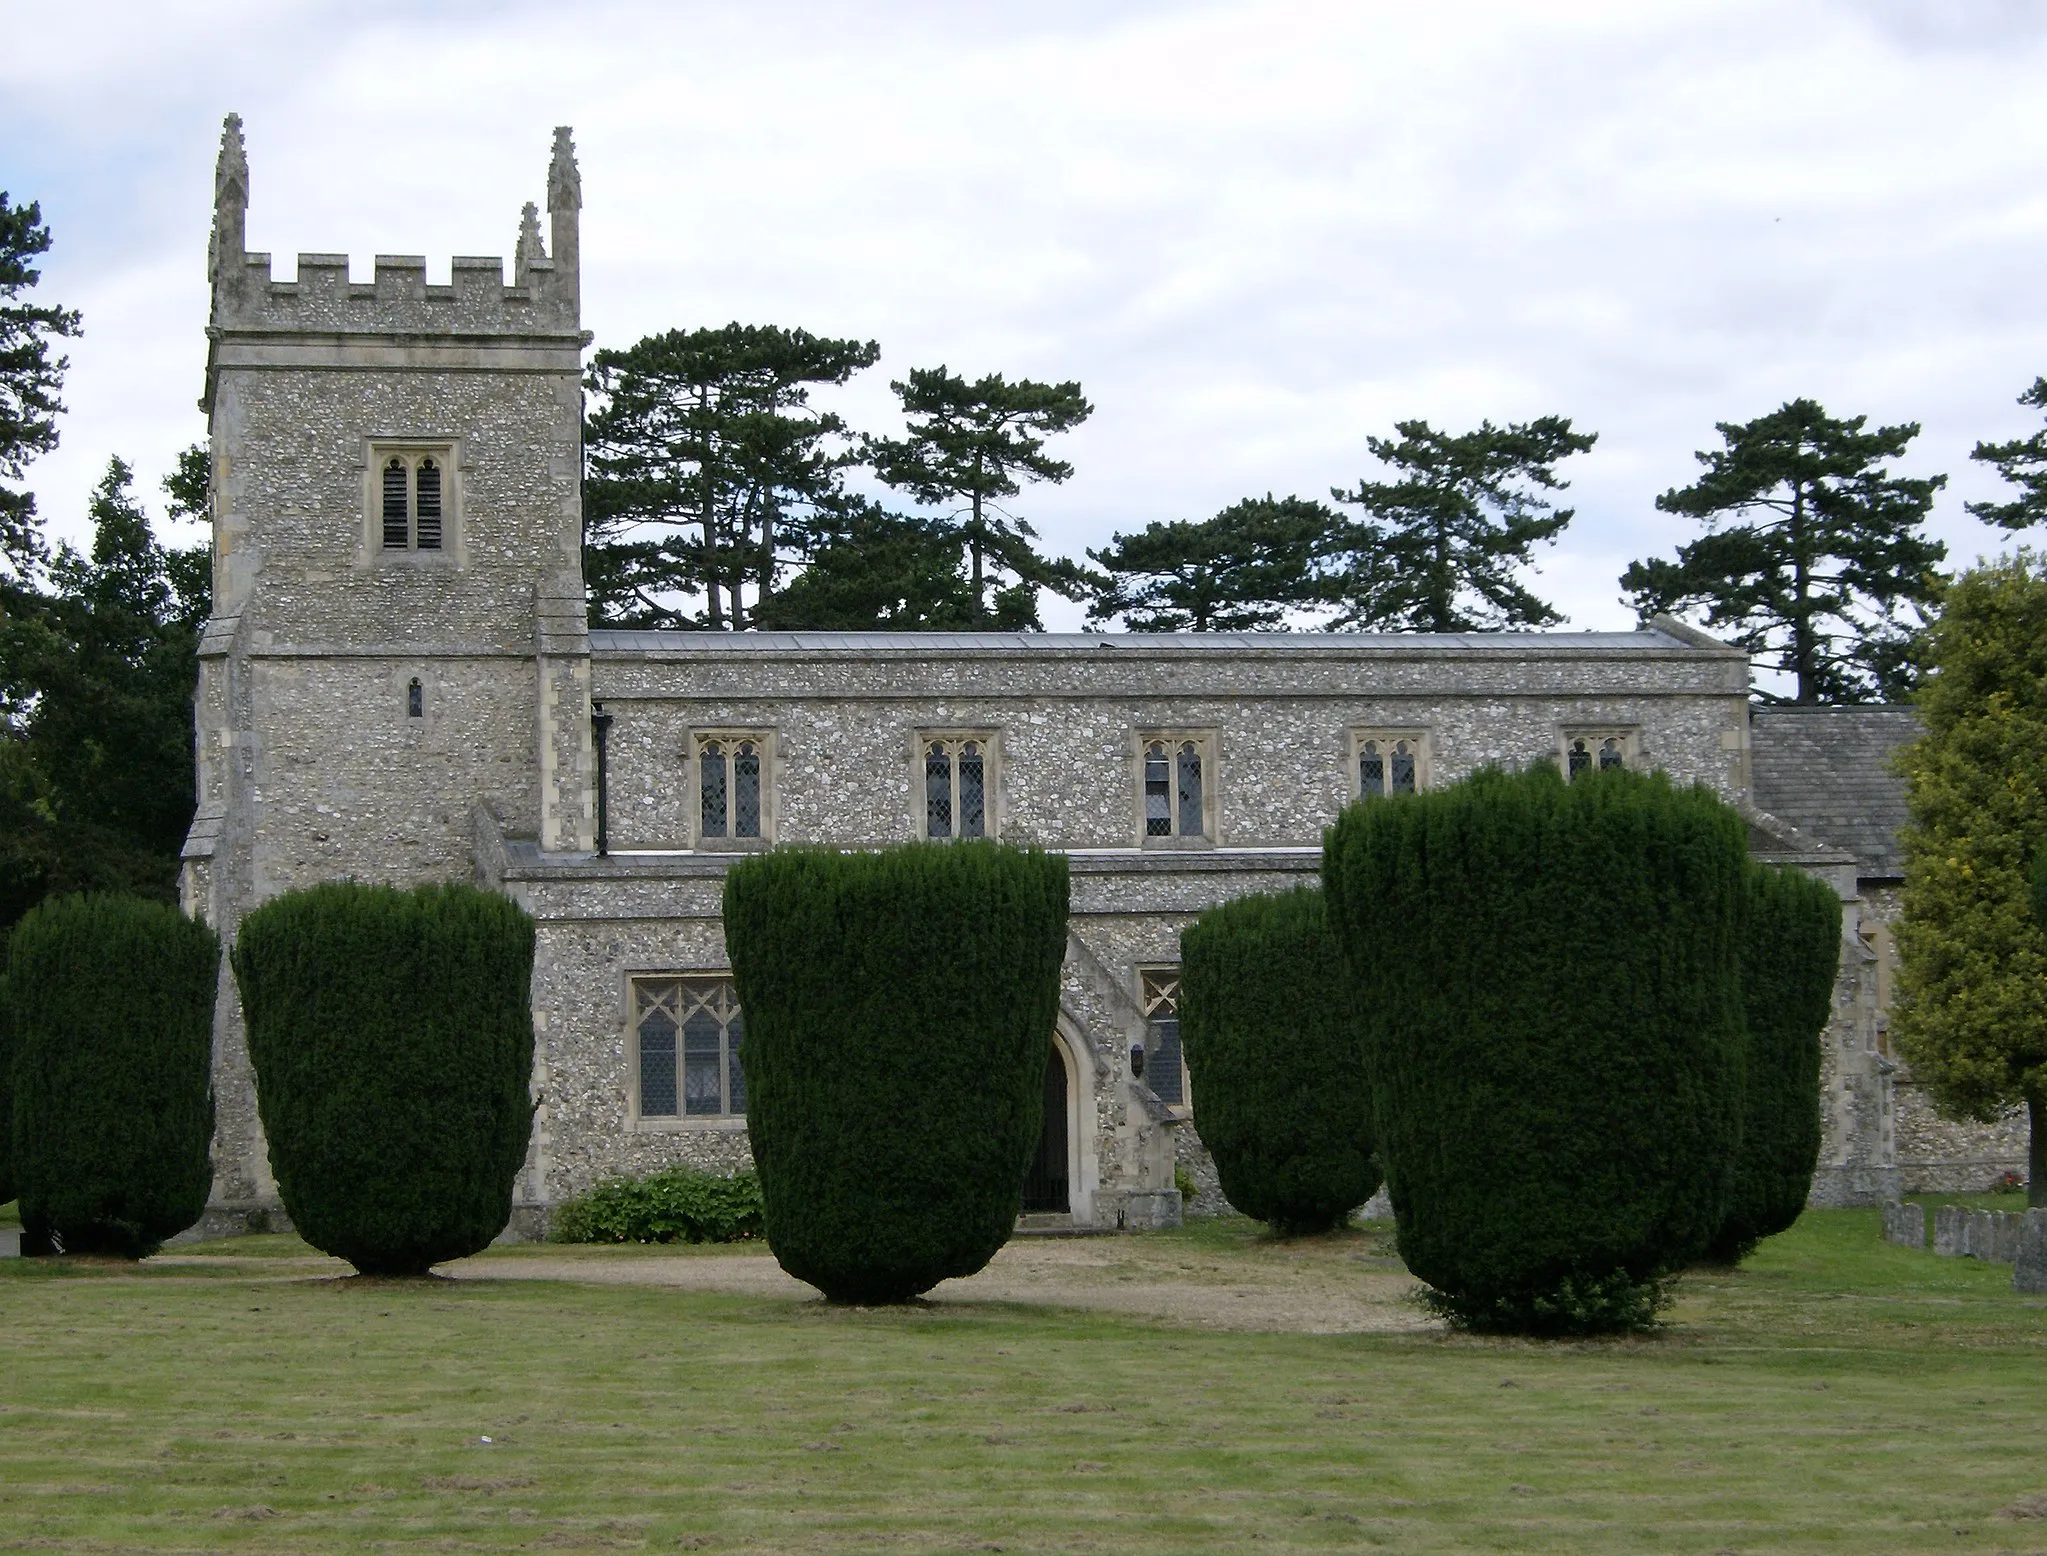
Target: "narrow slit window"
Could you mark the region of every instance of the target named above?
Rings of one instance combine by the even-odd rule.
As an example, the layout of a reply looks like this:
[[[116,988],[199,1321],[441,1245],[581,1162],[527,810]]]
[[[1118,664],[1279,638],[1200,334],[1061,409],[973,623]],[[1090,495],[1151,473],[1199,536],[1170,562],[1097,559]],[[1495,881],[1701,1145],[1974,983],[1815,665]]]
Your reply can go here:
[[[949,838],[952,834],[952,790],[953,764],[946,743],[934,742],[927,748],[925,765],[926,815],[926,836],[933,838]]]
[[[960,837],[977,838],[985,836],[985,779],[982,749],[978,742],[968,741],[961,748],[958,766],[959,796],[959,833]]]
[[[1178,749],[1176,764],[1179,834],[1184,837],[1198,837],[1204,835],[1202,765],[1201,751],[1193,742],[1185,742]]]
[[[416,677],[410,680],[407,690],[407,713],[410,718],[423,718],[423,688],[420,680]]]
[[[416,474],[416,547],[422,550],[439,550],[442,545],[442,482],[440,466],[430,457],[421,458]]]
[[[761,834],[761,759],[758,748],[753,742],[741,742],[736,749],[733,762],[733,836],[740,838],[759,838]]]
[[[727,787],[727,761],[722,742],[710,741],[703,745],[699,758],[699,777],[701,816],[701,835],[707,838],[723,838],[727,833],[728,794]]]
[[[1171,764],[1164,743],[1154,743],[1146,748],[1144,769],[1145,829],[1147,836],[1164,837],[1172,835]]]
[[[385,549],[404,550],[410,545],[409,515],[407,497],[408,480],[405,464],[401,459],[393,458],[386,465],[383,472],[381,513],[382,527],[382,543]]]

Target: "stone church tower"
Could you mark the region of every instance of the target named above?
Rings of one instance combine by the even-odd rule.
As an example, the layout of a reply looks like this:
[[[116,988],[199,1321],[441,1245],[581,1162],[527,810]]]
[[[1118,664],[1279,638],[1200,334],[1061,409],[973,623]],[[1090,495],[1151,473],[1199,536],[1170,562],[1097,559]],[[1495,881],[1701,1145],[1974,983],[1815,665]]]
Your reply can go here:
[[[589,848],[592,828],[589,648],[580,565],[581,328],[578,248],[580,182],[568,128],[557,129],[547,187],[551,258],[533,204],[525,207],[509,285],[500,258],[455,257],[449,286],[428,285],[424,257],[377,255],[371,282],[351,281],[346,254],[299,254],[295,280],[272,279],[270,255],[245,250],[250,181],[239,118],[228,117],[220,146],[210,264],[212,295],[204,395],[211,439],[214,614],[203,635],[197,705],[199,808],[184,851],[184,902],[230,937],[244,908],[300,886],[346,877],[404,884],[471,875],[474,806],[487,805],[509,830],[554,849]],[[214,1206],[227,1211],[274,1202],[232,979],[223,971],[216,1070],[219,1115]]]

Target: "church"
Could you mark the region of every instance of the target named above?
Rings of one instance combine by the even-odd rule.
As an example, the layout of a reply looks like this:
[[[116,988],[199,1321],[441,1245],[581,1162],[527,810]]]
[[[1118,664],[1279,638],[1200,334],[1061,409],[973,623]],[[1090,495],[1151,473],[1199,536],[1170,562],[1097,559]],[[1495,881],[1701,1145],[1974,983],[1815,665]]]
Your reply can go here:
[[[1042,1138],[1024,1188],[1026,1217],[1040,1226],[1134,1230],[1179,1223],[1182,1168],[1201,1210],[1222,1207],[1177,1041],[1178,934],[1204,907],[1317,879],[1321,833],[1344,804],[1450,781],[1485,764],[1647,768],[1710,786],[1745,812],[1756,855],[1822,875],[1845,903],[1842,958],[1823,1081],[1826,1129],[1815,1203],[1872,1203],[1947,1174],[1965,1188],[2024,1158],[2024,1138],[1924,1122],[1922,1160],[1900,1160],[1902,1086],[1882,1032],[1897,881],[1898,784],[1884,763],[1913,727],[1904,709],[1752,709],[1746,655],[1668,617],[1631,632],[1418,634],[699,633],[591,628],[582,580],[580,178],[568,129],[556,130],[542,221],[528,204],[512,260],[454,257],[448,285],[429,284],[423,257],[377,255],[369,281],[352,280],[346,254],[301,252],[290,280],[245,244],[250,177],[238,118],[227,119],[217,167],[204,409],[210,424],[214,612],[201,640],[196,715],[199,807],[183,852],[183,901],[227,936],[257,903],[339,877],[406,885],[459,877],[508,894],[537,921],[535,1118],[512,1230],[537,1235],[554,1205],[605,1177],[685,1163],[726,1171],[748,1164],[742,1035],[718,914],[723,875],[734,858],[784,842],[868,848],[920,839],[999,838],[1066,854],[1074,902]],[[214,1229],[241,1228],[277,1209],[233,980],[224,969],[216,1016]]]

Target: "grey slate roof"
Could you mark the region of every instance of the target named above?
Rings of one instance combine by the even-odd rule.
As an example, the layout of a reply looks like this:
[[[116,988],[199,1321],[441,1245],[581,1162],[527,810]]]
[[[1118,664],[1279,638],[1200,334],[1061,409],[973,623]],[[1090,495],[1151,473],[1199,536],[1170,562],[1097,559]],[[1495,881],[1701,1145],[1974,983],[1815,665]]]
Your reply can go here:
[[[592,628],[589,646],[597,653],[670,653],[693,656],[737,657],[888,652],[918,654],[955,653],[1092,652],[1241,653],[1358,651],[1543,653],[1548,652],[1698,649],[1706,645],[1654,628],[1616,632],[1489,632],[1460,634],[1315,632],[1105,633],[945,632],[698,632]]]
[[[1821,842],[1854,855],[1863,878],[1896,878],[1902,875],[1902,856],[1896,833],[1906,820],[1903,779],[1889,765],[1896,749],[1921,733],[1917,713],[1908,706],[1869,705],[1829,707],[1757,707],[1751,714],[1752,795],[1756,806]]]

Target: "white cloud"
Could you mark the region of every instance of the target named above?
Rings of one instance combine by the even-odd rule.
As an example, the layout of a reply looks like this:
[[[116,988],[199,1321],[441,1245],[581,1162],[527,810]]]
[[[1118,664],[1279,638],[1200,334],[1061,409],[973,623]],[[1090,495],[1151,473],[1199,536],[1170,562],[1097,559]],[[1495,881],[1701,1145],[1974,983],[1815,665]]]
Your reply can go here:
[[[109,453],[129,454],[153,480],[203,428],[193,407],[204,350],[203,256],[219,115],[233,107],[247,118],[253,176],[250,235],[289,274],[295,250],[425,252],[439,274],[452,253],[509,252],[520,203],[540,195],[551,126],[575,124],[585,178],[585,316],[603,344],[736,317],[880,339],[884,364],[844,394],[856,420],[888,420],[887,377],[919,364],[1081,380],[1099,411],[1066,445],[1077,476],[1018,505],[1070,552],[1157,517],[1200,516],[1252,491],[1319,493],[1364,469],[1364,437],[1407,415],[1458,425],[1561,411],[1602,438],[1567,468],[1580,516],[1535,583],[1581,626],[1624,625],[1613,579],[1623,563],[1689,537],[1652,507],[1655,493],[1687,480],[1716,420],[1749,418],[1794,395],[1927,428],[1909,464],[1956,477],[1935,524],[1962,560],[2000,543],[1960,508],[1990,488],[1968,448],[2034,424],[2012,398],[2047,366],[2047,126],[2034,109],[2047,36],[2037,8],[2003,0],[1867,4],[1258,4],[966,7],[922,1],[889,5],[273,5],[259,25],[227,5],[46,8],[13,20],[0,75],[0,188],[42,201],[57,238],[44,291],[85,311],[61,450],[31,472],[45,512],[71,526]]]

